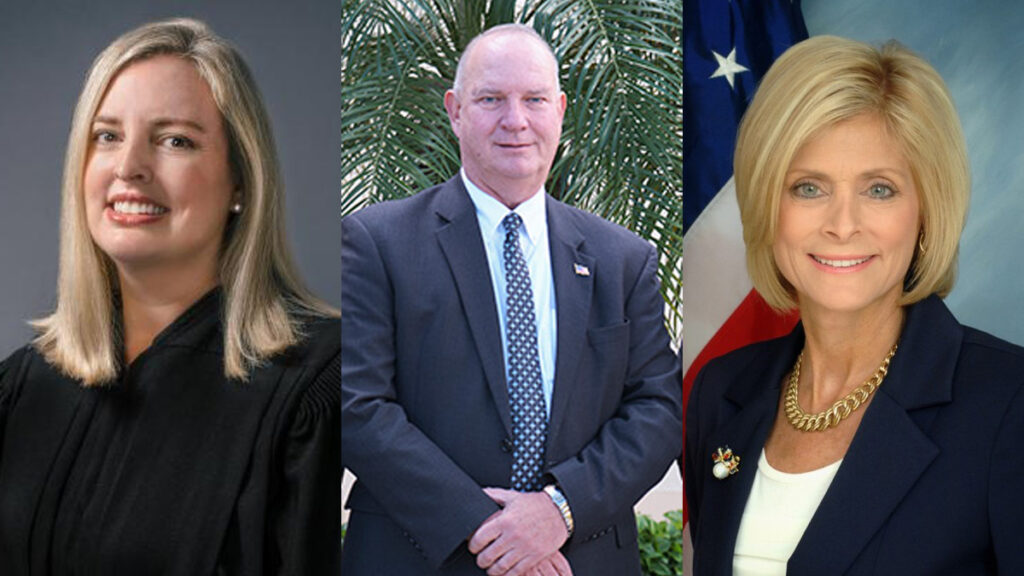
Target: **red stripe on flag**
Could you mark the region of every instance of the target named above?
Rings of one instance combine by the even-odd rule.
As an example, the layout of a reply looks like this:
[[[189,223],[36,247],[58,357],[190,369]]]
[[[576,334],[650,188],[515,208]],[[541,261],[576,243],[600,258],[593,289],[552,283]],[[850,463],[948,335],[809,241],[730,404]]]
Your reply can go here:
[[[686,407],[693,383],[698,373],[708,361],[749,344],[783,336],[792,330],[799,318],[795,311],[787,314],[781,314],[772,309],[764,300],[756,290],[751,290],[698,355],[684,376],[683,386],[684,408],[683,419],[685,428]],[[688,520],[688,513],[684,497],[684,525]],[[683,464],[682,459],[679,464],[681,474]]]

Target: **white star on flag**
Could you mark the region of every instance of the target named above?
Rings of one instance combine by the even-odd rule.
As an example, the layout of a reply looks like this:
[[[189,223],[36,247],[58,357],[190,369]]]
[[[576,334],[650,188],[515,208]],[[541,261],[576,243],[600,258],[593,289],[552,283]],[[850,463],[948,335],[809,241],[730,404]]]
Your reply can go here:
[[[734,88],[735,74],[748,71],[748,68],[741,65],[736,62],[736,49],[735,46],[726,58],[713,50],[712,53],[718,62],[719,66],[709,78],[725,77],[729,84],[731,89]]]

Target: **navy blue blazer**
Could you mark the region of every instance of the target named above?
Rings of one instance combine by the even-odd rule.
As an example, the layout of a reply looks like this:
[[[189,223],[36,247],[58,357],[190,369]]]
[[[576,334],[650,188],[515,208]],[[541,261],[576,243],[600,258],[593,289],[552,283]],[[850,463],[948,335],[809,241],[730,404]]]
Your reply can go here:
[[[404,200],[373,205],[342,220],[342,460],[358,478],[346,505],[351,509],[343,562],[344,575],[482,574],[464,542],[498,508],[481,490],[487,486],[508,487],[512,460],[511,421],[497,309],[476,212],[459,176]],[[627,230],[548,198],[546,206],[557,309],[557,354],[546,458],[546,480],[558,482],[573,511],[577,530],[562,550],[577,574],[619,576],[640,575],[633,505],[659,479],[682,447],[681,382],[678,363],[669,345],[656,273],[657,255],[653,248]],[[577,274],[577,263],[590,273]]]
[[[940,299],[934,296],[909,307],[899,346],[886,379],[868,408],[835,478],[788,563],[788,575],[903,575],[939,575],[1024,574],[1024,349],[958,323]],[[775,419],[781,384],[804,344],[801,325],[786,337],[749,346],[710,362],[697,377],[687,409],[685,485],[694,543],[694,575],[730,575],[738,527],[754,480],[757,459]],[[713,477],[711,454],[718,447],[728,445],[742,458],[738,473],[722,481]]]

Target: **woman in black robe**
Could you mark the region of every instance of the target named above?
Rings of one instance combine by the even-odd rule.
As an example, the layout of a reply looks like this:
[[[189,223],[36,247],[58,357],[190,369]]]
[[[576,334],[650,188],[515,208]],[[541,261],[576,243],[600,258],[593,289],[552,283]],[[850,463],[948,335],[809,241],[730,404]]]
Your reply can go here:
[[[340,554],[339,327],[337,312],[310,295],[296,274],[284,237],[282,186],[267,115],[241,55],[199,21],[179,19],[142,26],[118,38],[94,61],[76,108],[68,146],[62,195],[61,252],[57,307],[52,314],[35,322],[38,338],[3,362],[0,378],[0,572],[7,576],[269,574],[311,575],[336,574]]]

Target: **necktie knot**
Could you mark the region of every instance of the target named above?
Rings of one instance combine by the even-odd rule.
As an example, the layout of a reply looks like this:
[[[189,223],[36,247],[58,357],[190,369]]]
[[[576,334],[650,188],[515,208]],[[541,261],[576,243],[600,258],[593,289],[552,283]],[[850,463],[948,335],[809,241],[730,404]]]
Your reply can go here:
[[[514,212],[511,212],[507,215],[506,215],[502,222],[504,228],[507,233],[517,232],[522,223],[522,218]]]

